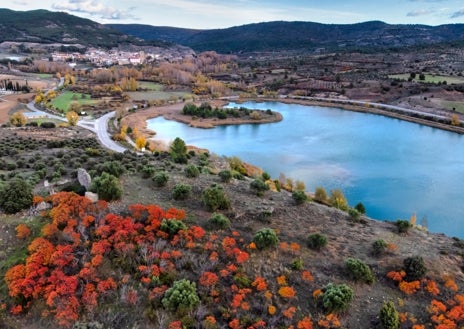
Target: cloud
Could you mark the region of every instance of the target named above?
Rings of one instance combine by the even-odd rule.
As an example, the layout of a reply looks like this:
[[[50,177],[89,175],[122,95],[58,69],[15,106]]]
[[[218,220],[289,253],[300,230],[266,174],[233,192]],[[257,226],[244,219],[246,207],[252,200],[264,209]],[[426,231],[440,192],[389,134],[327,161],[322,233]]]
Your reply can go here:
[[[408,13],[407,14],[408,17],[412,17],[428,15],[434,13],[434,11],[432,10],[421,9],[419,10],[415,10]]]
[[[464,9],[462,9],[460,10],[455,12],[449,17],[452,18],[456,18],[464,16]]]
[[[80,13],[86,14],[104,19],[113,20],[118,20],[130,18],[134,18],[132,14],[128,11],[134,9],[133,7],[128,10],[121,10],[111,7],[102,4],[95,0],[68,0],[58,3],[52,3],[52,9],[59,10]]]
[[[25,0],[17,0],[13,1],[14,4],[23,6],[27,6],[31,4],[31,1]]]

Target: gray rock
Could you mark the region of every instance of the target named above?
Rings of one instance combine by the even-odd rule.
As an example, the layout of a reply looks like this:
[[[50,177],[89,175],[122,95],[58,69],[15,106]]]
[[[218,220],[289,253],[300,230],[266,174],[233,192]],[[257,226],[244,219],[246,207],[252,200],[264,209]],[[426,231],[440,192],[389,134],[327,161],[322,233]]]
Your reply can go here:
[[[77,171],[77,176],[78,182],[88,190],[91,184],[91,177],[85,169],[81,168],[80,167]]]
[[[52,207],[51,204],[47,203],[42,201],[43,202],[38,203],[35,208],[36,211],[41,211],[49,209]]]
[[[85,192],[85,197],[89,199],[92,203],[96,203],[99,200],[98,195],[98,194],[91,192]]]

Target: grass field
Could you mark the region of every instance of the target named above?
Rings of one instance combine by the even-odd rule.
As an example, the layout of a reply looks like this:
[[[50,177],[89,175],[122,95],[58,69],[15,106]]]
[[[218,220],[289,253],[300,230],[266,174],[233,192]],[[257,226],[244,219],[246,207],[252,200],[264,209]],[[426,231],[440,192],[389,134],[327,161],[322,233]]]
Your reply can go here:
[[[138,81],[138,87],[141,89],[145,89],[148,91],[162,91],[163,89],[163,85],[154,82],[146,81]]]
[[[464,103],[462,102],[454,101],[450,101],[439,99],[435,99],[433,102],[438,105],[446,109],[451,111],[454,110],[457,112],[462,113],[464,113]]]
[[[189,97],[190,94],[185,92],[177,92],[163,91],[159,90],[161,91],[148,91],[142,92],[144,91],[136,92],[127,92],[126,94],[133,100],[137,101],[141,101],[145,100],[147,101],[162,100],[168,100],[172,97],[178,98],[179,97],[185,97],[183,96]]]
[[[91,99],[89,94],[84,94],[76,93],[69,91],[65,91],[52,100],[51,103],[55,108],[60,109],[65,112],[66,112],[69,106],[69,105],[72,101],[76,101],[80,103],[82,105],[88,105],[97,104],[98,102],[97,100]],[[82,95],[86,96],[85,97],[84,99]]]
[[[416,74],[416,78],[413,81],[424,83],[440,83],[444,81],[448,84],[460,84],[464,83],[464,77],[454,76],[435,75],[433,74],[424,73],[425,77],[425,79],[423,80],[419,80],[419,74]],[[401,74],[389,75],[389,78],[394,79],[405,80],[405,81],[409,79],[410,75],[409,73],[403,73],[405,74]]]
[[[32,76],[42,79],[50,79],[54,77],[54,75],[53,74],[45,73],[34,73],[36,74],[32,74]]]

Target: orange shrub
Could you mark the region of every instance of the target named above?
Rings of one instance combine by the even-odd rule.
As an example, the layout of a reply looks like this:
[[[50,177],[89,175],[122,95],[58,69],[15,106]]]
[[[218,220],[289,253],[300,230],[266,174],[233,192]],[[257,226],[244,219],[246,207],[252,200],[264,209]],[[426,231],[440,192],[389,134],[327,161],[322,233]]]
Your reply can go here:
[[[268,307],[268,312],[270,315],[274,315],[275,314],[277,309],[276,308],[275,306],[271,305],[269,306]]]
[[[257,291],[263,291],[267,289],[267,284],[264,278],[259,276],[258,275],[252,284],[252,286],[256,288]]]
[[[313,278],[312,274],[308,271],[303,271],[301,275],[301,277],[304,281],[311,282],[315,279]]]
[[[213,287],[217,283],[219,279],[217,275],[215,273],[211,272],[205,272],[200,276],[199,281],[200,285],[207,287]]]
[[[296,308],[292,306],[293,307],[290,307],[282,312],[283,316],[290,319],[293,319],[294,315],[296,311]]]
[[[287,285],[286,278],[283,274],[282,276],[277,277],[277,283],[282,286],[283,285]]]
[[[387,272],[387,277],[393,280],[394,281],[401,282],[406,275],[407,274],[403,271],[392,271],[388,273]]]
[[[428,281],[425,288],[426,290],[427,291],[434,296],[438,295],[440,292],[440,291],[435,281],[431,280],[428,280]]]
[[[294,289],[292,287],[284,286],[285,287],[281,287],[278,291],[278,293],[281,297],[286,298],[294,298],[296,294]]]
[[[30,236],[31,232],[31,231],[27,225],[23,224],[19,224],[16,228],[16,237],[20,239],[24,239]]]
[[[304,317],[302,320],[298,321],[297,325],[297,329],[313,329],[313,324],[310,318],[307,316],[308,317]]]
[[[401,281],[399,284],[399,288],[400,290],[408,295],[410,295],[416,293],[420,288],[420,281],[416,280],[416,281],[409,282],[405,281]]]

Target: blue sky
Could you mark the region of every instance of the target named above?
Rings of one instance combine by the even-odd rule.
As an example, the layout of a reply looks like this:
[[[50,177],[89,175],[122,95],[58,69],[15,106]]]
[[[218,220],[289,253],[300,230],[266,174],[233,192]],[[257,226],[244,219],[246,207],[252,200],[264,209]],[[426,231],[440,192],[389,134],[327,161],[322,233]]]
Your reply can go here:
[[[308,21],[326,23],[347,24],[375,20],[379,20],[393,24],[417,24],[436,25],[452,23],[464,23],[464,0],[326,0],[272,0],[268,1],[254,0],[136,0],[0,0],[0,7],[16,10],[46,9],[56,11],[63,11],[102,23],[133,23],[148,24],[158,26],[172,26],[204,29],[211,28],[222,28],[251,23],[280,20],[293,21]]]

